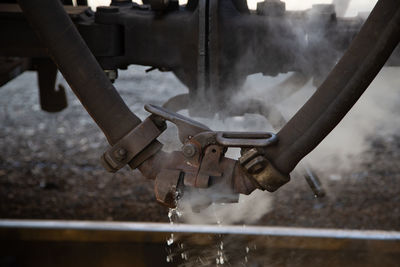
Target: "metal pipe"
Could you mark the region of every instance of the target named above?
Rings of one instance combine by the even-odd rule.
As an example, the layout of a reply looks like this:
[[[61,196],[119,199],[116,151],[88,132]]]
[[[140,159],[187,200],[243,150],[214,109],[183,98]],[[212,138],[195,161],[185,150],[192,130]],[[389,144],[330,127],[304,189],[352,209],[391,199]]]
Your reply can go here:
[[[338,124],[360,97],[376,76],[400,41],[400,0],[380,0],[347,51],[324,82],[307,102],[284,127],[278,134],[279,141],[278,145],[265,148],[266,155],[275,166],[283,173],[290,173],[302,158],[312,151],[334,128]]]
[[[140,123],[140,119],[131,112],[122,99],[114,87],[105,75],[102,69],[82,38],[71,20],[65,11],[60,1],[48,0],[18,0],[25,16],[39,37],[46,46],[51,57],[63,75],[74,92],[88,112],[102,130],[110,143],[114,144],[123,136]]]

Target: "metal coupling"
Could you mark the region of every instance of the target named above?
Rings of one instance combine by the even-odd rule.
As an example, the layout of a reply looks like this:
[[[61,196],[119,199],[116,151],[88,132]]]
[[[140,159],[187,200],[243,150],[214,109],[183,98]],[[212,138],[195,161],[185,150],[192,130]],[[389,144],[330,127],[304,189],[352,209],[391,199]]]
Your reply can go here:
[[[178,188],[191,187],[200,190],[212,187],[219,192],[219,197],[210,196],[210,201],[203,203],[220,202],[230,203],[238,201],[238,194],[242,192],[248,193],[254,190],[256,182],[252,183],[248,181],[247,172],[236,172],[236,161],[225,157],[225,153],[229,147],[251,148],[256,147],[263,148],[275,144],[278,140],[275,134],[267,132],[229,132],[213,131],[206,126],[196,121],[190,119],[182,115],[154,105],[146,105],[145,109],[151,113],[154,117],[164,121],[170,121],[176,125],[179,133],[178,136],[183,145],[182,150],[168,156],[171,160],[163,165],[155,180],[155,187],[156,199],[161,203],[169,207],[174,207],[176,198],[179,193]],[[264,170],[268,165],[263,157],[250,157],[252,154],[242,157],[243,164],[252,175],[262,175]],[[260,176],[260,184],[264,185]]]
[[[280,187],[290,181],[290,176],[283,174],[272,165],[256,148],[252,148],[252,149],[245,151],[243,155],[239,159],[240,166],[243,168],[250,178],[255,182],[259,189],[266,190],[270,192],[274,192]]]

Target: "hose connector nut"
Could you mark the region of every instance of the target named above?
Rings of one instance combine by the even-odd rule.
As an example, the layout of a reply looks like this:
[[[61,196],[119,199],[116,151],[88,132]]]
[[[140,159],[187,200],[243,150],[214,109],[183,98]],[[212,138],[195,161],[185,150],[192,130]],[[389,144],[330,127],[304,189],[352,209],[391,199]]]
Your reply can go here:
[[[248,176],[260,189],[270,191],[268,192],[273,192],[283,185],[290,181],[290,176],[283,174],[278,170],[269,162],[267,158],[262,155],[255,147],[251,149],[246,151],[239,159],[240,165],[248,175]]]

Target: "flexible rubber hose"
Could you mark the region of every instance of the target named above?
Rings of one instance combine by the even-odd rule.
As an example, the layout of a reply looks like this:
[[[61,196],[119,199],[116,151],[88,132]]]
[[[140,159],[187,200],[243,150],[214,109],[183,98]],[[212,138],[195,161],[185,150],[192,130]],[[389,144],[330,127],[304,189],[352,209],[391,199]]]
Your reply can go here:
[[[313,150],[334,128],[348,112],[368,87],[388,59],[400,40],[400,0],[380,0],[375,7],[359,33],[355,38],[347,51],[323,83],[314,94],[284,127],[278,134],[279,142],[276,147],[268,147],[265,151],[268,158],[280,171],[287,174],[291,172],[301,159]]]
[[[110,143],[114,144],[128,132],[140,123],[140,119],[131,112],[107,77],[87,46],[61,4],[59,0],[18,0],[25,16],[43,43],[47,46],[49,54],[78,98],[97,124],[102,130]]]

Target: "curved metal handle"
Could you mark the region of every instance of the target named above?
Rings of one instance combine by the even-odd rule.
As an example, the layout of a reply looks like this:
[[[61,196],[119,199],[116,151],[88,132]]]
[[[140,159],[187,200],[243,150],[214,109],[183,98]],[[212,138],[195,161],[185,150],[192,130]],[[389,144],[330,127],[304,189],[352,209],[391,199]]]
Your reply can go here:
[[[201,132],[208,131],[212,131],[208,127],[198,122],[179,114],[158,106],[147,104],[145,106],[145,110],[164,119],[173,123],[178,127],[179,133],[179,138],[182,143],[184,143],[186,139],[190,136],[194,136]]]
[[[217,143],[223,146],[230,147],[265,147],[275,143],[279,140],[276,135],[272,133],[268,132],[217,132],[216,139]]]

